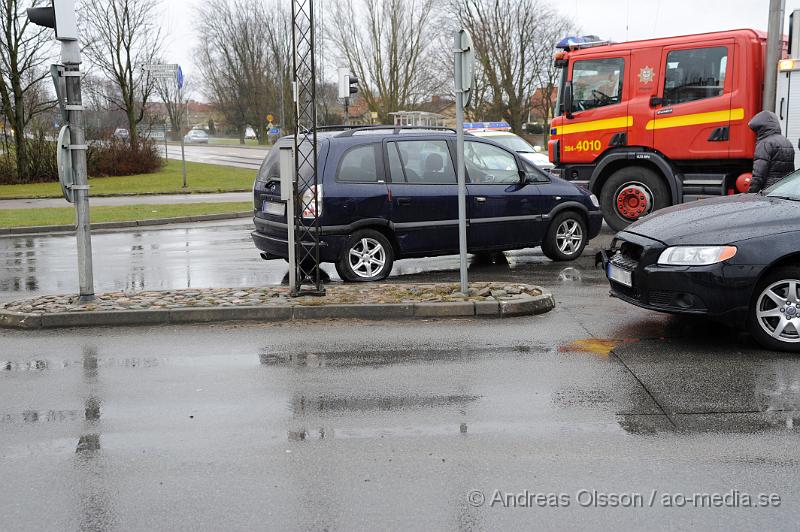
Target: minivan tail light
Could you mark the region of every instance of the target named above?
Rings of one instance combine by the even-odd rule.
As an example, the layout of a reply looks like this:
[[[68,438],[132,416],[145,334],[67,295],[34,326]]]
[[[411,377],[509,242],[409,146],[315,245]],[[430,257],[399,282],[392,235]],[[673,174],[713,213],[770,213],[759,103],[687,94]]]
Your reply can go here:
[[[316,185],[306,189],[302,196],[302,217],[305,219],[313,219],[322,215],[323,200],[322,185]]]

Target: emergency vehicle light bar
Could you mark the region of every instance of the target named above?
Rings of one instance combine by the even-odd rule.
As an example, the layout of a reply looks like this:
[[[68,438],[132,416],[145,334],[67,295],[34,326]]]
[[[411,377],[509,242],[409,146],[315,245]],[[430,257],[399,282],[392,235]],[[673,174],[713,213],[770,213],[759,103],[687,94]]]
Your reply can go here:
[[[601,40],[597,35],[590,35],[586,36],[568,36],[557,43],[556,48],[568,51],[612,44],[614,42],[607,40]]]

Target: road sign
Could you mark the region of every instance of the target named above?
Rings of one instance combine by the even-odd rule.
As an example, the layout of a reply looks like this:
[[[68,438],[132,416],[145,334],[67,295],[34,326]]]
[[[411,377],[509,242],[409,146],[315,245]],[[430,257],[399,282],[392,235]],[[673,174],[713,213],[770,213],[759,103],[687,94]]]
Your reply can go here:
[[[280,134],[280,129],[278,128],[271,128],[268,133],[270,135],[276,136]]]
[[[70,147],[71,143],[70,127],[66,125],[61,128],[58,139],[57,163],[59,180],[61,185],[62,192],[66,200],[71,203],[74,203],[74,193],[72,187],[74,184],[74,177],[72,163],[72,156]]]
[[[178,65],[177,74],[177,83],[178,89],[182,89],[184,85],[184,75],[181,67],[179,66]]]
[[[455,50],[457,54],[456,61],[460,61],[460,67],[461,79],[460,88],[464,93],[463,104],[465,108],[470,106],[472,98],[474,83],[474,73],[475,55],[473,42],[469,33],[465,30],[460,30],[454,33],[454,40]],[[455,88],[458,90],[459,86]]]
[[[268,114],[267,116],[267,120],[270,124],[271,123],[274,121],[274,118],[272,114]]]

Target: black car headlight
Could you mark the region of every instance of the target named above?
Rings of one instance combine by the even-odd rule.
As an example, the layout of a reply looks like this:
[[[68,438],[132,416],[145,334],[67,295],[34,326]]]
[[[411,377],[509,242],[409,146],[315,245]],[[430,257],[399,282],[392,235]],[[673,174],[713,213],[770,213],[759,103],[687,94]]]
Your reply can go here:
[[[685,266],[703,266],[715,264],[733,258],[736,254],[738,249],[734,246],[675,246],[668,248],[662,252],[658,260],[658,265]]]

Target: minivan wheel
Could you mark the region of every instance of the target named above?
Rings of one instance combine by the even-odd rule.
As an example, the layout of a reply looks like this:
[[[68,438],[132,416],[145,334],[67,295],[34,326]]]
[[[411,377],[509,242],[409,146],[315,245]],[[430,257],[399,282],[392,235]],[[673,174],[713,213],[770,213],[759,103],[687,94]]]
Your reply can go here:
[[[588,235],[586,223],[581,215],[573,211],[566,211],[556,215],[548,228],[541,246],[543,253],[553,261],[569,261],[580,257],[587,243]]]
[[[367,282],[385,279],[391,271],[394,259],[392,246],[386,237],[378,231],[366,229],[359,231],[351,235],[336,265],[337,272],[343,280],[353,282]]]
[[[749,325],[751,333],[758,343],[769,349],[796,352],[800,352],[800,267],[795,266],[778,269],[766,275],[756,288],[754,298],[749,310]]]

